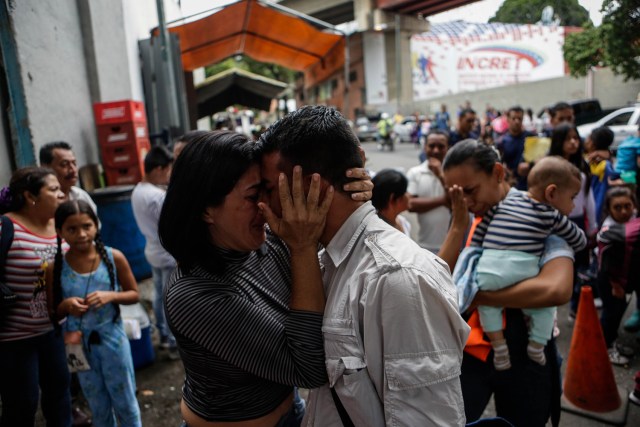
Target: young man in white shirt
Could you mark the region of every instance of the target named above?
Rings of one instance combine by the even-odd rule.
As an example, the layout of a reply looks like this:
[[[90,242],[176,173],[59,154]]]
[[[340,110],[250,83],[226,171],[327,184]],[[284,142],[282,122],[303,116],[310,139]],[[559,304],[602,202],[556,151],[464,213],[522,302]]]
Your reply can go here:
[[[432,130],[427,136],[424,148],[426,159],[423,163],[410,169],[407,174],[408,184],[407,192],[412,196],[409,200],[409,211],[416,213],[419,225],[418,244],[436,255],[445,239],[451,218],[450,210],[447,205],[447,198],[443,182],[442,163],[448,148],[448,134],[441,130]]]
[[[174,258],[162,247],[158,234],[158,223],[166,192],[166,185],[168,185],[174,159],[172,153],[163,146],[155,146],[147,154],[144,161],[145,175],[142,181],[135,186],[131,196],[131,202],[136,223],[146,240],[145,251],[145,256],[152,268],[152,276],[155,292],[153,307],[156,319],[156,325],[159,331],[161,347],[169,349],[171,358],[177,357],[176,342],[166,322],[163,305],[163,294],[164,288],[175,268],[176,264]]]

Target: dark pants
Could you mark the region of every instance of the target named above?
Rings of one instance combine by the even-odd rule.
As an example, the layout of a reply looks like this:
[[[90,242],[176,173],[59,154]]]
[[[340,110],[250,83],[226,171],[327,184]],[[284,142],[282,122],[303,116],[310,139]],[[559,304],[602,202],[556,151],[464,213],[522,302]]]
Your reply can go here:
[[[554,339],[550,340],[545,349],[547,364],[542,366],[530,360],[527,355],[526,349],[528,342],[527,328],[520,310],[507,309],[507,325],[505,336],[510,353],[512,367],[504,371],[496,371],[492,362],[493,354],[484,362],[465,353],[463,357],[461,381],[467,422],[479,420],[493,394],[495,400],[497,416],[501,417],[518,427],[543,427],[552,415],[556,423],[559,419],[560,391],[560,376],[557,352]]]
[[[581,290],[582,286],[592,286],[594,299],[600,296],[597,288],[590,280],[585,280],[584,278],[593,276],[593,274],[597,269],[597,264],[593,264],[590,259],[591,250],[586,248],[575,253],[574,272],[574,284],[572,296],[570,302],[570,310],[575,314],[577,312]],[[582,217],[570,218],[571,221],[578,225],[580,229],[586,233],[586,223],[585,217],[581,216]]]
[[[34,426],[40,391],[42,412],[47,422],[47,427],[71,427],[71,406],[69,390],[69,373],[67,368],[65,350],[61,333],[51,332],[32,338],[0,343],[0,368],[2,372],[0,379],[0,394],[2,401],[2,415],[0,419],[0,427],[30,427]]]
[[[600,273],[598,277],[598,285],[603,304],[600,320],[607,348],[611,348],[618,337],[618,330],[628,304],[626,298],[617,298],[612,295],[612,289],[608,275],[604,273]]]

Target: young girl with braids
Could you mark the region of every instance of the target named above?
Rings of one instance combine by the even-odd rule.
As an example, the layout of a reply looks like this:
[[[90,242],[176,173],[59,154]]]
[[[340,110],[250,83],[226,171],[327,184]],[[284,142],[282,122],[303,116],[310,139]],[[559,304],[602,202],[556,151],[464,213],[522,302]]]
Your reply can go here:
[[[91,370],[78,372],[79,382],[92,411],[94,427],[141,426],[140,413],[135,394],[136,386],[130,346],[120,317],[119,304],[134,304],[139,299],[136,281],[125,257],[120,251],[104,246],[97,230],[98,220],[90,205],[81,200],[64,202],[55,212],[55,226],[58,236],[58,248],[54,264],[47,268],[47,282],[53,302],[54,315],[58,318],[68,317],[62,328],[66,334],[80,332],[84,351]],[[69,246],[69,250],[63,255],[61,245],[63,238]]]

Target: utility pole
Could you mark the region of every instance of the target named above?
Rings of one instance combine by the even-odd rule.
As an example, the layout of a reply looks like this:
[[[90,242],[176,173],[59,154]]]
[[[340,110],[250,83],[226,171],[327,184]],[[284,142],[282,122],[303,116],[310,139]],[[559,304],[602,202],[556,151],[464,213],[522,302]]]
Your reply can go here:
[[[395,61],[396,83],[396,90],[397,100],[396,113],[400,113],[402,87],[401,78],[401,38],[400,23],[401,25],[400,15],[396,13],[395,16]]]
[[[159,36],[161,52],[161,65],[162,73],[166,76],[168,97],[169,102],[168,109],[170,119],[168,123],[162,124],[167,127],[180,125],[180,116],[178,110],[178,103],[176,82],[172,49],[170,45],[169,34],[166,23],[163,0],[156,0],[159,25]]]

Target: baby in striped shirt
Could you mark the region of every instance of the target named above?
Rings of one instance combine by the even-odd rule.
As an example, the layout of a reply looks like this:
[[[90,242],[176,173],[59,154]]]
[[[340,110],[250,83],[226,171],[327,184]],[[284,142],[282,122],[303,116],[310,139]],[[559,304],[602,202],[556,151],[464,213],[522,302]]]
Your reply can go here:
[[[554,234],[562,238],[577,252],[587,246],[584,232],[566,216],[574,209],[573,199],[581,189],[581,173],[576,167],[561,157],[551,156],[539,160],[528,175],[528,192],[522,192],[512,188],[504,199],[485,214],[473,235],[472,245],[482,247],[483,251],[476,268],[478,289],[486,291],[500,290],[539,274],[539,258],[544,251],[545,241],[549,235]],[[542,365],[546,364],[544,349],[552,333],[556,307],[523,309],[524,313],[530,317],[528,355],[530,359]],[[494,351],[494,365],[497,371],[511,368],[510,356],[502,328],[502,307],[479,306],[478,310],[483,329],[489,338]]]

